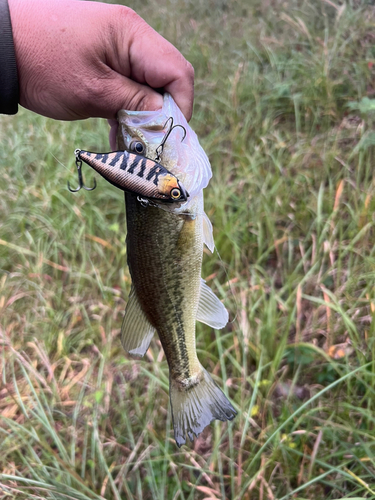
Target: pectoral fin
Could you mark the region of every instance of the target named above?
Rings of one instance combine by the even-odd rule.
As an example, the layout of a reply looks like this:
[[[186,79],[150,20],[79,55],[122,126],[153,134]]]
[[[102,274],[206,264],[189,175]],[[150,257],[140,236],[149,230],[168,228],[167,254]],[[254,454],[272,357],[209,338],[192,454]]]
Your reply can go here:
[[[203,217],[203,240],[208,249],[213,253],[215,246],[214,240],[213,237],[213,228],[211,222],[206,214],[204,212]]]
[[[225,307],[212,291],[205,283],[206,282],[201,278],[201,284],[200,295],[197,314],[197,320],[210,326],[213,328],[220,329],[226,325],[228,321],[228,313]]]
[[[142,356],[146,353],[152,338],[155,332],[155,328],[150,324],[143,311],[140,305],[133,286],[132,286],[121,329],[121,341],[123,346],[126,351],[133,355]]]

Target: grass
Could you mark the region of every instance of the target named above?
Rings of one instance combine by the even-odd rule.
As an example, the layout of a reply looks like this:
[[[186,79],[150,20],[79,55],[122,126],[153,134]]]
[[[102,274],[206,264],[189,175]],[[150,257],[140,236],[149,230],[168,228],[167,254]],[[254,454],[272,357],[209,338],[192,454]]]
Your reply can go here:
[[[203,275],[224,301],[233,320],[222,332],[197,324],[198,353],[207,368],[224,388],[240,413],[231,424],[215,422],[193,443],[178,449],[174,443],[168,397],[168,369],[159,340],[155,338],[144,360],[132,360],[121,349],[119,331],[131,283],[126,263],[124,206],[122,194],[99,178],[97,191],[69,194],[65,181],[75,182],[74,148],[108,150],[106,122],[98,120],[61,124],[22,110],[14,117],[0,117],[2,183],[0,195],[0,499],[235,499],[258,500],[375,498],[375,342],[373,317],[375,313],[375,228],[374,135],[375,9],[367,3],[353,0],[341,5],[327,0],[271,2],[236,0],[149,0],[133,7],[156,29],[178,47],[196,69],[196,97],[192,124],[211,160],[214,176],[205,193],[206,210],[213,223],[218,254],[205,256]],[[89,185],[91,171],[83,171]]]

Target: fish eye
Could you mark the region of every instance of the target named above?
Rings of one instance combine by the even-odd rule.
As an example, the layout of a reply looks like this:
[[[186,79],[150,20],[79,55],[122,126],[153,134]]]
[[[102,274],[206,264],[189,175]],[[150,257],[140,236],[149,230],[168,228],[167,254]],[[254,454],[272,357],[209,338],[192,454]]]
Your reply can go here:
[[[181,193],[180,189],[176,188],[173,188],[170,193],[171,197],[174,199],[179,199],[181,197]]]
[[[135,152],[138,154],[143,154],[145,151],[145,146],[142,142],[138,140],[135,140],[130,143],[130,150]]]

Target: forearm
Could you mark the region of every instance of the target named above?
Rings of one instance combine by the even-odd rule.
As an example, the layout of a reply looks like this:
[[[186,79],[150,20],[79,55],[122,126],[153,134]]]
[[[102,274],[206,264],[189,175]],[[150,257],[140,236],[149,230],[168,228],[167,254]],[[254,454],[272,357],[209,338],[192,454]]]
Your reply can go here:
[[[9,115],[16,114],[18,110],[19,94],[19,90],[17,69],[11,22],[7,0],[0,0],[0,113],[9,114]]]

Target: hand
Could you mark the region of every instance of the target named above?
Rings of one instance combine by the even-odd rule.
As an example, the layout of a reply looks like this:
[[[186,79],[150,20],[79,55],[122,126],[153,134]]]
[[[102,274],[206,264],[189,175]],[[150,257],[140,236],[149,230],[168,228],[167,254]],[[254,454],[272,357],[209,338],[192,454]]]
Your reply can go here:
[[[20,104],[26,108],[48,117],[61,120],[74,120],[92,117],[115,118],[119,109],[138,110],[156,110],[162,107],[163,97],[153,89],[162,89],[170,93],[188,120],[192,113],[194,70],[178,50],[156,32],[131,9],[123,6],[76,0],[9,0],[9,4],[17,62],[20,90]]]

